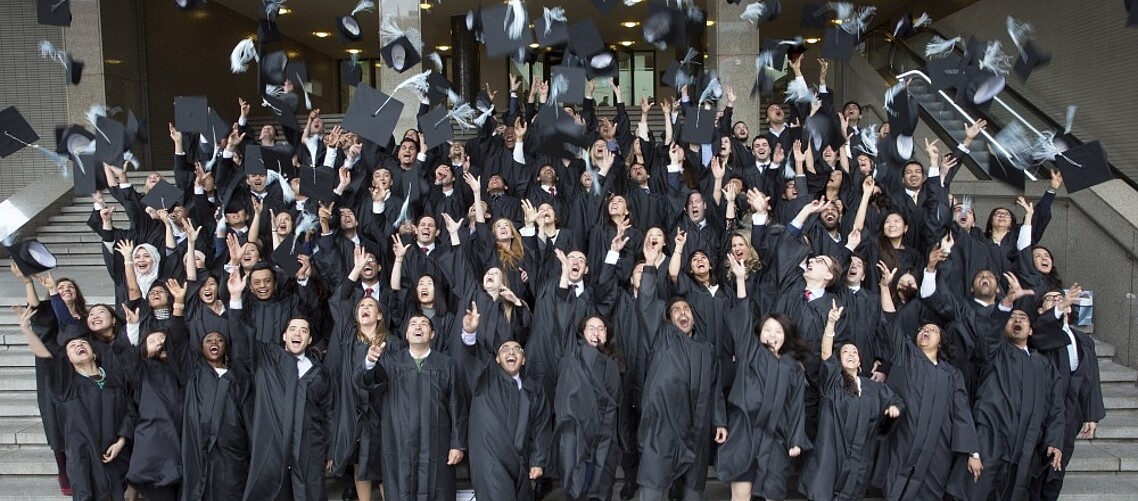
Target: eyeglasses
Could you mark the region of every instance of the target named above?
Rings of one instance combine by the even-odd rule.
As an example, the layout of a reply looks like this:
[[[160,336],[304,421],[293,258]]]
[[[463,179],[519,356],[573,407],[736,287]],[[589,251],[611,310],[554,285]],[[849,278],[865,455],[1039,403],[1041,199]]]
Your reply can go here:
[[[504,345],[497,351],[502,354],[509,353],[513,353],[524,354],[524,350],[522,347],[513,345]]]
[[[997,211],[993,213],[994,218],[995,217],[1006,217],[1010,218],[1012,215],[1010,212],[1006,211]]]
[[[608,331],[606,327],[602,325],[591,325],[585,327],[585,331],[588,332],[603,332]]]

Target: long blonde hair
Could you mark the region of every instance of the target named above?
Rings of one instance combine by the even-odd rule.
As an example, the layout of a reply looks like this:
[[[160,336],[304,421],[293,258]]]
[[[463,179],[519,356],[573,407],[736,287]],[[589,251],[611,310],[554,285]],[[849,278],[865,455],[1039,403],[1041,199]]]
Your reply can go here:
[[[496,248],[500,263],[507,269],[515,270],[520,267],[524,260],[524,249],[521,236],[511,221],[507,218],[502,217],[495,220],[492,225],[491,230],[493,234],[493,228],[503,221],[510,228],[511,236],[509,242],[499,241],[495,240]]]
[[[389,332],[385,324],[386,316],[386,312],[383,306],[376,300],[372,297],[368,296],[360,300],[353,311],[357,319],[360,306],[366,301],[370,300],[376,303],[377,309],[379,314],[375,330],[375,339],[371,339],[362,329],[357,320],[356,329],[356,337],[359,342],[369,346],[373,345],[377,346],[385,342],[389,334]]]
[[[733,239],[737,237],[742,239],[747,249],[747,253],[744,262],[745,269],[748,275],[756,273],[763,267],[757,250],[751,244],[749,239],[744,231],[736,230],[732,235],[728,242],[728,248],[727,255],[724,260],[724,266],[727,271],[729,278],[735,278],[732,271],[730,260],[733,256],[730,250],[730,244]]]

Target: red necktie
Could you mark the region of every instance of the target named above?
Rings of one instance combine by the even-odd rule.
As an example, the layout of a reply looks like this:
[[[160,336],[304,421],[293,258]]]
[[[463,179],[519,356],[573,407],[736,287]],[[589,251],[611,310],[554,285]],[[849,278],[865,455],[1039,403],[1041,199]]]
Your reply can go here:
[[[804,292],[804,297],[807,302],[811,300],[813,296],[811,291],[807,288]]]
[[[429,250],[427,247],[421,247],[420,249],[424,255],[428,254]]]
[[[374,292],[374,289],[370,287],[366,287],[368,288],[365,288],[365,296],[370,297],[372,297]]]

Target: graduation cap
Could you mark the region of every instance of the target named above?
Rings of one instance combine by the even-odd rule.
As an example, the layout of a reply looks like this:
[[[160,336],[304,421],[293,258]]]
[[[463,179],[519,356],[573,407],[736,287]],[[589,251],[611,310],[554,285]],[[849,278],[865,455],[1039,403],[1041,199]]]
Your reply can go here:
[[[341,77],[342,83],[352,87],[357,86],[362,80],[363,73],[362,68],[358,60],[353,56],[353,58],[341,62]]]
[[[77,124],[72,124],[67,126],[57,126],[55,130],[56,153],[65,154],[76,154],[87,150],[91,145],[96,137],[84,127]]]
[[[72,175],[74,187],[74,193],[77,195],[90,195],[107,187],[103,169],[93,153],[80,153],[72,157]]]
[[[142,205],[153,208],[157,210],[170,210],[177,206],[182,206],[183,202],[184,194],[182,190],[164,180],[159,180],[148,192],[142,199]]]
[[[965,74],[964,92],[957,92],[957,101],[979,109],[985,109],[989,107],[992,101],[1006,86],[1006,77],[1002,74],[988,69],[976,68],[970,68]]]
[[[573,24],[569,28],[569,50],[576,56],[582,59],[586,59],[605,50],[605,46],[604,41],[594,21],[590,17]]]
[[[797,40],[789,41],[768,38],[763,40],[761,44],[761,52],[771,52],[771,66],[776,70],[781,71],[785,66],[789,49],[793,46],[797,46]]]
[[[1014,72],[1025,82],[1034,69],[1049,64],[1051,60],[1051,55],[1038,49],[1032,41],[1028,41],[1022,48],[1014,66]]]
[[[552,47],[566,44],[569,40],[568,25],[563,7],[544,7],[543,16],[535,20],[535,32],[538,44],[543,47]]]
[[[298,131],[301,127],[296,117],[296,107],[284,98],[289,95],[287,94],[280,96],[267,95],[263,96],[263,100],[268,106],[277,123],[286,128]]]
[[[260,46],[280,41],[281,35],[279,30],[274,20],[264,19],[259,19],[258,24],[257,39]]]
[[[823,150],[827,145],[836,150],[841,147],[845,142],[845,135],[841,128],[840,122],[835,114],[819,112],[807,119],[807,128],[810,134],[811,143],[811,147],[819,151]]]
[[[288,62],[286,51],[281,50],[268,53],[262,56],[260,62],[260,69],[259,73],[262,85],[284,85],[286,78],[286,69]]]
[[[1114,178],[1108,163],[1106,152],[1098,141],[1094,141],[1080,145],[1072,147],[1061,153],[1056,158],[1056,164],[1063,176],[1063,182],[1069,194],[1074,193],[1110,180]]]
[[[300,183],[300,193],[310,199],[327,203],[333,200],[335,196],[334,191],[339,183],[338,174],[335,169],[320,166],[318,167],[301,167],[297,173]]]
[[[65,70],[68,80],[71,85],[78,85],[81,80],[84,64],[82,61],[73,59],[71,55],[62,49],[56,47],[47,40],[42,40],[39,45],[40,54],[41,58],[53,60],[59,63]]]
[[[758,28],[762,23],[776,19],[781,13],[781,2],[778,0],[764,0],[766,1],[756,2],[748,5],[740,16],[740,19],[753,23]]]
[[[295,169],[291,160],[295,154],[295,150],[287,144],[280,144],[282,145],[264,146],[260,147],[261,160],[265,168],[283,174],[291,175],[295,173]]]
[[[381,51],[381,55],[386,65],[397,72],[401,74],[421,62],[421,56],[409,38],[405,36],[400,36],[383,47]]]
[[[295,87],[300,89],[305,101],[305,108],[311,110],[312,106],[311,100],[307,89],[307,85],[309,81],[309,76],[306,64],[299,60],[289,61],[286,67],[286,79],[293,83]]]
[[[98,161],[118,166],[124,164],[124,159],[126,128],[122,123],[108,117],[102,116],[97,119],[96,124],[97,129],[95,157]]]
[[[587,72],[584,68],[559,65],[551,68],[550,93],[550,102],[577,105],[581,105],[584,100],[584,94],[587,77]]]
[[[538,156],[557,158],[575,158],[575,154],[566,147],[568,145],[580,147],[588,147],[589,141],[585,127],[577,124],[573,118],[555,105],[542,106],[534,123],[537,127],[538,147],[536,152]]]
[[[57,259],[42,243],[35,239],[29,239],[10,245],[6,245],[9,256],[23,275],[29,277],[53,269],[57,266]]]
[[[598,78],[612,78],[616,84],[619,84],[618,77],[619,75],[617,53],[606,50],[589,57],[586,69],[587,76],[590,80]]]
[[[178,96],[174,98],[175,116],[175,128],[184,133],[204,133],[208,128],[208,117],[209,111],[207,98],[204,96]]]
[[[72,17],[69,0],[36,0],[37,6],[37,20],[39,24],[51,26],[69,27],[71,25]]]
[[[917,102],[908,91],[904,82],[900,82],[887,91],[885,100],[891,134],[905,136],[913,136],[919,119]]]
[[[510,4],[501,4],[481,10],[482,26],[489,26],[494,28],[482,31],[488,58],[495,58],[513,55],[517,53],[532,41],[532,33],[525,28],[517,38],[511,38],[507,29],[502,28],[507,26],[507,20],[514,21],[519,18],[514,14]]]
[[[453,91],[453,86],[449,80],[439,72],[432,71],[427,78],[427,86],[428,84],[427,96],[430,106],[446,105],[450,96]]]
[[[294,277],[299,271],[301,267],[297,257],[306,253],[304,244],[297,241],[297,237],[293,235],[282,241],[273,251],[270,256],[273,264],[279,268],[286,277]]]
[[[696,144],[710,144],[714,142],[715,137],[715,128],[716,110],[713,108],[706,109],[702,106],[698,106],[687,112],[684,123],[681,129],[682,141],[687,143]]]
[[[822,58],[843,61],[848,61],[852,56],[855,45],[858,43],[858,37],[839,26],[830,26],[825,29],[822,47]]]
[[[367,85],[359,85],[342,122],[342,127],[376,144],[386,144],[390,141],[394,130],[404,106],[402,102]]]
[[[466,13],[465,20],[465,25],[467,30],[475,34],[476,38],[481,39],[483,33],[482,8],[480,4],[476,9],[471,10]]]
[[[1015,188],[1021,192],[1025,189],[1026,177],[1023,171],[1015,167],[1014,163],[1009,159],[1003,155],[990,151],[987,173],[991,178],[995,179]]]
[[[949,54],[943,57],[927,59],[926,69],[931,80],[932,87],[936,90],[959,89],[963,89],[967,81],[965,75],[965,70],[962,65],[963,60],[960,56],[953,54]]]
[[[5,158],[38,141],[39,136],[18,110],[13,105],[0,112],[0,158]]]
[[[189,11],[200,7],[205,4],[205,0],[174,0],[174,3],[179,9]]]
[[[362,29],[356,16],[357,13],[371,11],[375,6],[374,2],[370,0],[360,0],[348,16],[340,16],[335,19],[336,30],[341,42],[356,42],[361,40],[362,36]]]
[[[649,6],[649,13],[642,23],[643,38],[647,43],[655,45],[661,51],[669,45],[676,46],[683,46],[687,40],[687,24],[685,14],[680,10],[670,8],[666,3],[654,0]]]
[[[828,4],[822,4],[808,3],[803,5],[801,12],[800,26],[804,28],[810,28],[819,29],[826,28],[829,20],[829,16],[830,8]]]
[[[429,112],[418,117],[418,128],[425,136],[427,149],[431,149],[452,139],[454,134],[447,108],[443,105],[434,107]]]
[[[216,144],[220,144],[220,140],[228,137],[231,127],[214,109],[210,108],[207,115],[207,123],[206,130],[202,131],[202,136],[211,147]]]

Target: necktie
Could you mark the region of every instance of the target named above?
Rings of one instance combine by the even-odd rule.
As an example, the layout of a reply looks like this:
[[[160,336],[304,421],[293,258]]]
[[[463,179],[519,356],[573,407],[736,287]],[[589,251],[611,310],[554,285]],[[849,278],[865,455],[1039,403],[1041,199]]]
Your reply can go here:
[[[429,250],[427,247],[422,247],[420,248],[423,254],[426,255],[428,254]]]
[[[810,289],[805,289],[804,292],[804,297],[807,302],[808,302],[813,299],[813,295]]]
[[[365,296],[370,297],[372,297],[374,293],[374,289],[370,287],[366,287],[368,288],[365,288]]]
[[[550,187],[549,192],[550,195],[552,196],[556,196],[556,188],[554,187]]]

